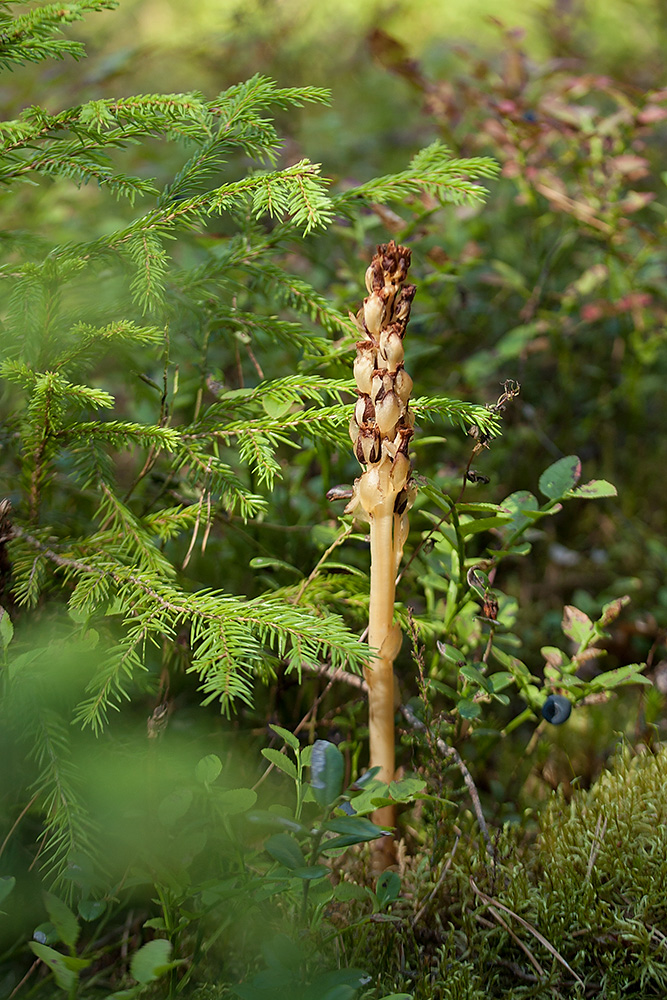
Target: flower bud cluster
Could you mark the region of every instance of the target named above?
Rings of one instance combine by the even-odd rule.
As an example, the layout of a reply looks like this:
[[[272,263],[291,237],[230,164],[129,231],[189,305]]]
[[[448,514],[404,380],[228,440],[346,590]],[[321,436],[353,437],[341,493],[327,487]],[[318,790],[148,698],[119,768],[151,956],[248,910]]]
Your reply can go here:
[[[403,341],[416,288],[405,283],[410,261],[410,250],[392,242],[379,246],[366,275],[368,295],[354,320],[362,338],[358,343],[354,369],[358,398],[349,428],[355,454],[365,471],[355,482],[353,496],[345,511],[370,520],[380,512],[398,514],[400,521],[396,528],[395,546],[399,560],[407,532],[407,512],[414,499],[415,488],[411,481],[408,451],[415,421],[408,405],[413,383],[405,369]]]

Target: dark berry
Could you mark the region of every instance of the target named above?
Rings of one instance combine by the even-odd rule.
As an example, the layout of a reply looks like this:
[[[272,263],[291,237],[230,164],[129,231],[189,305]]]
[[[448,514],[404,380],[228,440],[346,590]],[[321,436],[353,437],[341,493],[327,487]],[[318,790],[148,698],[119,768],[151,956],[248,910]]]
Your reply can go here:
[[[572,706],[569,700],[564,696],[555,694],[551,694],[546,699],[542,708],[542,714],[544,719],[548,722],[554,725],[559,725],[565,722],[571,714]]]

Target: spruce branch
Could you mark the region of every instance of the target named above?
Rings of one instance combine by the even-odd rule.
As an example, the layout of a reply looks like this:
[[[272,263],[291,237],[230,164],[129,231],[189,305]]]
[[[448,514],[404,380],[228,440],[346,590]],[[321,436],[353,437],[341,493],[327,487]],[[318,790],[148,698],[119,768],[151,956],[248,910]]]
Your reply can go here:
[[[59,353],[55,353],[50,363],[51,371],[61,369],[69,374],[72,368],[87,366],[106,349],[115,348],[123,344],[133,346],[137,345],[158,346],[164,341],[164,332],[156,327],[141,326],[129,320],[117,320],[102,327],[79,322],[73,325],[71,329],[65,333],[59,346]]]
[[[241,263],[241,267],[250,280],[250,291],[253,292],[257,289],[267,289],[281,303],[308,317],[316,324],[335,336],[344,335],[351,339],[356,333],[355,327],[348,318],[333,307],[327,299],[301,278],[287,272],[273,261],[264,259],[259,261],[249,260]]]
[[[319,176],[319,165],[303,160],[290,167],[271,172],[258,172],[199,194],[152,208],[123,229],[88,242],[61,244],[52,249],[49,259],[59,264],[76,262],[79,267],[110,254],[126,258],[133,264],[135,273],[131,285],[133,299],[145,312],[158,309],[164,304],[164,277],[170,261],[164,245],[165,241],[175,239],[179,231],[202,230],[206,216],[248,209],[255,218],[275,214],[288,217],[292,226],[298,228],[305,234],[317,227],[328,225],[332,217],[331,201],[327,193],[327,181]],[[337,315],[323,297],[318,295],[303,282],[293,279],[290,286],[284,287],[284,297],[296,297],[301,304],[313,303],[311,309],[324,318]],[[260,276],[265,283],[268,276],[265,272]]]
[[[333,668],[360,669],[368,660],[368,649],[350,632],[338,615],[327,613],[311,614],[275,598],[245,599],[210,590],[185,591],[172,578],[171,569],[162,570],[159,564],[144,570],[122,561],[122,555],[113,544],[99,545],[99,539],[80,539],[61,553],[35,535],[16,525],[12,530],[12,553],[15,565],[26,565],[25,550],[31,549],[43,568],[50,562],[73,590],[72,607],[92,615],[102,603],[112,602],[123,620],[126,636],[97,669],[88,686],[88,695],[77,707],[76,718],[82,724],[98,730],[106,724],[110,707],[117,709],[121,700],[128,697],[128,685],[146,670],[142,654],[146,643],[161,644],[165,635],[175,640],[180,627],[188,627],[191,656],[190,670],[198,675],[206,701],[219,700],[223,711],[228,715],[239,700],[250,703],[255,676],[270,676],[275,657],[285,660],[287,669],[300,672],[305,663],[329,662]],[[19,545],[24,547],[23,559],[17,558]]]
[[[66,3],[51,3],[13,18],[6,10],[7,4],[3,4],[4,10],[0,9],[0,66],[11,69],[13,64],[23,65],[28,62],[39,62],[49,58],[63,59],[67,54],[79,60],[85,53],[82,43],[52,36],[60,33],[60,26],[83,18],[87,13],[113,9],[117,6],[117,0],[72,0]]]
[[[119,198],[125,198],[132,204],[137,196],[156,195],[157,191],[152,182],[126,175],[116,174],[104,151],[108,148],[125,143],[108,141],[101,144],[98,138],[85,142],[79,139],[62,141],[53,140],[48,147],[48,152],[27,157],[5,152],[4,162],[0,170],[0,184],[8,184],[12,181],[31,174],[56,176],[69,178],[79,185],[93,181],[108,188]]]
[[[238,332],[251,339],[260,336],[266,341],[275,341],[290,349],[299,348],[312,357],[321,358],[331,350],[331,342],[308,329],[301,323],[284,319],[274,314],[263,315],[257,312],[246,311],[238,308],[228,308],[223,304],[216,303],[215,310],[211,318],[213,324],[222,330]]]
[[[446,397],[432,396],[430,397],[418,397],[410,401],[416,417],[422,420],[433,420],[439,417],[443,417],[451,424],[458,427],[465,432],[469,432],[471,428],[476,428],[489,439],[498,436],[501,432],[501,422],[498,413],[486,406],[453,399]]]
[[[163,136],[169,140],[187,140],[200,146],[162,193],[162,199],[171,200],[182,194],[185,180],[193,185],[221,163],[223,154],[240,151],[253,158],[273,160],[280,141],[272,122],[259,114],[272,105],[283,108],[311,102],[324,103],[328,102],[328,92],[319,88],[279,88],[269,79],[258,76],[232,87],[208,102],[199,93],[138,95],[116,100],[98,99],[54,113],[35,106],[25,109],[17,119],[0,123],[0,149],[6,156],[20,149],[29,150],[34,160],[16,161],[21,169],[28,163],[47,169],[35,149],[41,142],[50,149],[69,150],[71,155],[78,156],[87,148],[91,153],[102,153],[109,148],[122,148],[129,143],[152,136]],[[72,131],[77,138],[70,147],[64,146],[63,131]]]
[[[331,398],[341,403],[342,393],[352,393],[354,384],[349,380],[324,378],[322,376],[297,373],[284,377],[264,381],[253,387],[217,392],[218,401],[208,409],[209,414],[228,408],[238,412],[239,407],[244,409],[258,400],[267,409],[264,400],[298,404],[307,399],[320,402],[325,398]]]
[[[230,87],[213,102],[218,113],[223,117],[226,127],[230,126],[236,121],[246,119],[249,111],[264,110],[274,106],[284,109],[302,106],[306,103],[319,103],[328,104],[330,100],[330,91],[323,88],[307,86],[296,88],[282,88],[277,86],[274,81],[257,73],[247,80]]]
[[[94,842],[96,831],[84,806],[82,795],[77,787],[78,771],[72,760],[68,727],[57,712],[42,706],[33,725],[33,746],[31,753],[40,774],[30,789],[45,817],[44,827],[41,837],[43,848],[40,868],[47,870],[56,884],[62,884],[66,894],[71,895],[74,886],[63,879],[68,863],[75,854],[95,855]],[[30,712],[25,712],[24,719],[30,719]]]
[[[349,214],[360,201],[366,204],[402,201],[425,192],[442,203],[466,204],[483,201],[487,193],[486,188],[470,179],[475,177],[494,178],[499,173],[499,165],[489,158],[452,159],[449,150],[438,141],[416,153],[406,170],[395,174],[378,177],[350,189],[333,197],[333,206],[336,213]]]

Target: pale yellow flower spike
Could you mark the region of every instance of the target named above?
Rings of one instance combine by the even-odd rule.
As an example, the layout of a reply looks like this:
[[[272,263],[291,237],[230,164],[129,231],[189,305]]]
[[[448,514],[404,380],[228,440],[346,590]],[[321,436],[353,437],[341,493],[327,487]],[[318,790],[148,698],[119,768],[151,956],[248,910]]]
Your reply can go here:
[[[370,523],[371,574],[368,643],[376,652],[365,673],[369,692],[370,766],[380,766],[379,779],[388,783],[394,779],[394,688],[393,663],[401,648],[402,637],[399,625],[393,623],[396,577],[408,531],[408,512],[415,495],[408,452],[414,421],[408,405],[413,381],[404,369],[403,340],[416,288],[405,283],[410,262],[410,250],[392,242],[379,246],[365,277],[369,294],[354,320],[363,338],[357,344],[354,374],[359,396],[349,428],[355,454],[364,470],[354,484],[353,496],[345,510]],[[386,837],[376,853],[377,867],[386,867],[393,859],[393,841]],[[394,810],[387,806],[374,814],[374,821],[383,826],[394,825]]]

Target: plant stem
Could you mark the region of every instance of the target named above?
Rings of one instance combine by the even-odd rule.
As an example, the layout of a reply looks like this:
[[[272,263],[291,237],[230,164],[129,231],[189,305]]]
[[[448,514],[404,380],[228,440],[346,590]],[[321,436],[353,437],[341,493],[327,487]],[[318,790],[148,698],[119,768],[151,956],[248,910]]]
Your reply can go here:
[[[404,284],[410,262],[410,250],[393,242],[379,246],[365,277],[369,293],[355,319],[360,334],[354,366],[358,397],[350,429],[355,455],[365,471],[354,483],[352,498],[345,513],[355,513],[370,524],[371,572],[369,616],[369,643],[375,654],[364,672],[369,694],[370,766],[380,768],[379,778],[388,783],[393,780],[395,761],[393,662],[401,647],[401,630],[393,622],[396,576],[408,530],[407,512],[416,494],[407,453],[415,422],[408,406],[413,382],[404,369],[403,340],[416,287]],[[393,842],[387,836],[375,844],[375,868],[384,869],[393,859]],[[375,822],[383,826],[394,826],[394,808],[385,807],[374,814]]]
[[[368,642],[371,647],[381,652],[392,629],[395,594],[395,582],[393,536],[393,508],[394,498],[390,497],[376,509],[370,527],[371,568]],[[369,691],[369,725],[371,766],[380,766],[379,779],[388,783],[394,779],[394,691],[393,658],[379,652],[364,671]],[[375,821],[382,825],[393,823],[393,811],[390,806],[376,812]]]

